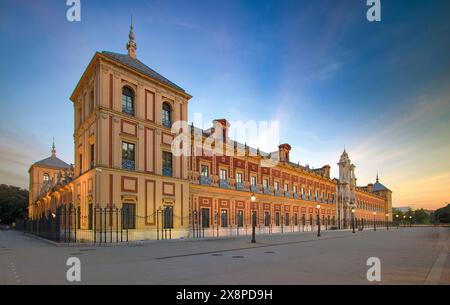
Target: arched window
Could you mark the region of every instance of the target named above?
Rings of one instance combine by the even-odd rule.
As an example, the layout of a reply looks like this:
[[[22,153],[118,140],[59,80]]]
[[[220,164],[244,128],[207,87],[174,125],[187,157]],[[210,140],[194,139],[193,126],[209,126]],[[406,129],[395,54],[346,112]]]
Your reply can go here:
[[[166,102],[163,103],[162,112],[162,122],[163,126],[171,128],[172,127],[171,112],[171,106]]]
[[[133,90],[128,87],[123,87],[122,92],[122,112],[134,116],[135,113],[134,108],[134,94]]]
[[[43,176],[43,182],[45,183],[49,181],[50,179],[50,178],[49,174],[45,173]]]

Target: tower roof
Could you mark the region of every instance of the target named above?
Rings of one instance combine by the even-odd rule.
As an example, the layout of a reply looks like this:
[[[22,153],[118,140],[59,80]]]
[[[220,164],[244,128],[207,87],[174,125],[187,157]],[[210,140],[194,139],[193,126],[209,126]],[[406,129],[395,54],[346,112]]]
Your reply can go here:
[[[146,65],[137,59],[125,54],[121,54],[107,51],[103,51],[102,54],[111,59],[117,62],[146,75],[179,91],[185,92],[185,90],[169,80]]]
[[[67,169],[71,167],[70,165],[60,159],[56,157],[56,149],[54,139],[53,141],[51,153],[51,156],[47,158],[34,163],[33,166],[40,166],[53,168],[60,169]]]
[[[374,192],[381,191],[391,191],[388,188],[379,182],[379,176],[377,173],[376,182],[373,186],[373,190]]]

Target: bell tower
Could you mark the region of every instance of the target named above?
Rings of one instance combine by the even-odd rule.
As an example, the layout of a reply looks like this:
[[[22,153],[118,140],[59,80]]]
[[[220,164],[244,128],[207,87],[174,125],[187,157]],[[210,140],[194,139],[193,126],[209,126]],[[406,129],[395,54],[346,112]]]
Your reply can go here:
[[[338,164],[339,168],[338,196],[337,201],[337,213],[338,223],[340,228],[347,228],[350,223],[351,219],[351,210],[356,207],[356,190],[357,180],[355,174],[355,165],[351,163],[348,153],[344,150],[343,154],[341,155],[340,160]]]

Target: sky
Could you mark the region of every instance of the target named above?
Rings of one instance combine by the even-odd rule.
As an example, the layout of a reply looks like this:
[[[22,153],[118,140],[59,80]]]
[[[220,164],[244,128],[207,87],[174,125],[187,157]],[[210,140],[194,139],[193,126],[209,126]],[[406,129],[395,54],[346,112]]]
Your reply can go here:
[[[374,182],[378,172],[381,182],[393,191],[394,206],[435,209],[450,201],[450,0],[418,1],[381,0],[381,22],[369,23],[366,18],[368,7],[365,0],[225,0],[179,0],[119,1],[81,0],[81,22],[68,22],[66,18],[68,7],[65,0],[1,0],[0,5],[0,87],[0,182],[28,188],[28,170],[31,164],[49,156],[53,137],[55,137],[58,157],[73,164],[73,107],[69,98],[94,53],[103,50],[125,53],[131,14],[133,19],[139,59],[193,95],[189,105],[189,118],[200,112],[206,122],[220,117],[233,121],[279,121],[280,142],[292,145],[291,160],[317,168],[329,163],[334,177],[338,176],[337,162],[345,147],[355,165],[359,186]],[[261,147],[273,152],[277,147]]]

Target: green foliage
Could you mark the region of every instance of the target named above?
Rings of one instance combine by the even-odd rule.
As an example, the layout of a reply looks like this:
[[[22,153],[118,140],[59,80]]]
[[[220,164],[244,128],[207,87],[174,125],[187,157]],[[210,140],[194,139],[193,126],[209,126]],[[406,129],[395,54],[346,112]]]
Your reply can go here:
[[[414,223],[419,224],[430,224],[430,214],[423,209],[418,210],[414,211],[413,220],[414,218]]]
[[[411,222],[413,224],[430,224],[430,215],[423,209],[416,210],[414,211],[410,208],[407,212],[403,212],[394,208],[393,211],[393,216],[394,222],[398,220],[403,224]],[[399,215],[398,219],[395,215]]]
[[[450,205],[449,203],[446,207],[436,210],[434,214],[435,218],[437,223],[450,223]]]
[[[24,189],[18,187],[10,186],[2,184],[0,187],[0,223],[5,224],[10,224],[17,219],[25,218],[27,213],[28,197],[28,191]]]

